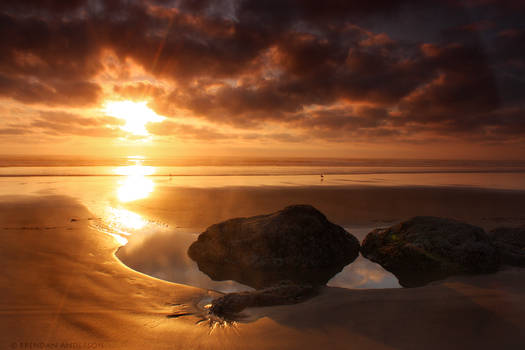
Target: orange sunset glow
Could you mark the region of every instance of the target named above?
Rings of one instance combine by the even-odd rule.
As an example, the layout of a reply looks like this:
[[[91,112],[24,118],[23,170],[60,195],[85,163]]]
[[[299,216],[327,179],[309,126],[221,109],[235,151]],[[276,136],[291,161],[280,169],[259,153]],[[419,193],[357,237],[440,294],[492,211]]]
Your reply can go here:
[[[525,348],[525,0],[0,0],[0,326],[0,349],[155,350],[332,350],[511,350]]]
[[[175,151],[181,156],[257,156],[266,150],[283,157],[333,157],[495,159],[523,159],[523,106],[518,94],[523,66],[518,48],[523,32],[513,19],[496,23],[486,17],[493,5],[506,14],[516,13],[515,4],[498,6],[492,1],[436,6],[435,11],[448,21],[422,24],[412,15],[418,11],[413,5],[387,5],[353,10],[342,5],[341,11],[323,10],[321,5],[290,5],[282,17],[270,15],[280,9],[277,4],[265,6],[243,1],[203,6],[140,0],[132,6],[100,4],[85,10],[82,1],[51,8],[38,4],[32,13],[26,5],[7,4],[3,38],[4,59],[0,71],[0,113],[0,146],[17,155],[31,153],[32,148],[24,140],[31,139],[44,155],[70,154],[88,156],[93,152],[122,157],[136,153],[139,147],[149,156],[168,157]]]

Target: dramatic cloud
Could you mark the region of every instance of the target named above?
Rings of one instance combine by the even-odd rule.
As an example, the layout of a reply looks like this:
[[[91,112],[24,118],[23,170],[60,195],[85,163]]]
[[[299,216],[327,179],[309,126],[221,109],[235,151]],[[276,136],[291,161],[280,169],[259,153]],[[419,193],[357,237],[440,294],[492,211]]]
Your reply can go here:
[[[118,137],[126,135],[118,127],[124,124],[122,121],[111,117],[86,117],[66,112],[57,112],[41,111],[38,116],[33,118],[29,124],[10,124],[8,128],[4,129],[0,129],[0,134],[7,135],[5,134],[19,135],[37,131],[52,136],[74,135],[81,136],[104,137]]]
[[[525,33],[522,1],[454,0],[439,3],[413,0],[382,1],[246,0],[212,1],[174,0],[112,1],[90,0],[46,1],[3,1],[0,5],[0,97],[30,105],[38,104],[55,108],[99,106],[108,97],[151,101],[149,106],[172,120],[148,127],[151,133],[160,137],[175,136],[184,139],[271,139],[289,142],[304,138],[338,141],[352,139],[371,142],[390,140],[414,142],[422,138],[476,140],[505,143],[525,139],[525,105],[522,95],[525,90]],[[50,133],[112,136],[120,134],[115,123],[69,116],[66,123],[57,114],[53,118],[42,115],[25,125]],[[2,135],[22,133],[25,127],[15,125],[0,129]],[[208,126],[196,126],[183,118],[204,121]],[[238,131],[225,133],[222,126]]]

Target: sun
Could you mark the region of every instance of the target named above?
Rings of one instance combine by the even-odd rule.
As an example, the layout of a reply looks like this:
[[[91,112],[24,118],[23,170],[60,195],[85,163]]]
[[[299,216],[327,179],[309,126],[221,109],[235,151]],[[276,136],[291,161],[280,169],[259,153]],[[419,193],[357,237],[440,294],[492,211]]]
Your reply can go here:
[[[107,115],[124,120],[125,122],[121,129],[134,135],[141,136],[148,136],[149,134],[146,128],[146,124],[152,122],[161,122],[166,118],[159,115],[149,108],[146,101],[137,102],[135,101],[111,101],[106,102],[104,111]]]

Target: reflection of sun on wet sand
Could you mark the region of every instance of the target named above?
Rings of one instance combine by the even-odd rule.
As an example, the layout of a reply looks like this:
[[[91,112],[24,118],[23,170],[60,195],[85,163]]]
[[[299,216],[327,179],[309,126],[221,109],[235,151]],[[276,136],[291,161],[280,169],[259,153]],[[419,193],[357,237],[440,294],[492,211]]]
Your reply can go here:
[[[117,190],[117,196],[120,202],[128,202],[148,197],[147,196],[154,191],[154,182],[150,179],[146,177],[155,173],[155,168],[150,166],[145,166],[141,165],[140,160],[134,160],[135,165],[118,167],[114,169],[114,173],[118,175],[123,175],[127,176],[123,180],[119,181],[119,186]]]
[[[113,238],[90,228],[88,219],[93,215],[71,199],[59,197],[3,197],[0,204],[0,249],[2,298],[0,302],[0,345],[5,348],[23,343],[53,344],[57,343],[102,344],[101,348],[130,349],[185,349],[199,347],[214,349],[317,349],[329,346],[334,349],[362,348],[371,349],[491,349],[520,348],[525,342],[525,275],[522,269],[508,269],[496,274],[467,277],[457,277],[419,288],[403,289],[350,290],[330,287],[324,288],[320,295],[301,304],[246,310],[251,322],[215,328],[210,334],[209,322],[200,322],[204,311],[199,307],[216,294],[197,288],[161,281],[136,272],[122,265],[113,255],[117,245]]]

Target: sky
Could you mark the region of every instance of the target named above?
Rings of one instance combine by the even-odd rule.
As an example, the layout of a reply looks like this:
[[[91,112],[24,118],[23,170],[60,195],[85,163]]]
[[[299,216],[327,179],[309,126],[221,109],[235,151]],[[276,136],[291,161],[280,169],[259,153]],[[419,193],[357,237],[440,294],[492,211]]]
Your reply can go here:
[[[0,9],[0,155],[91,155],[124,156],[134,154],[165,157],[188,156],[309,157],[365,158],[525,159],[525,2],[509,0],[382,0],[378,1],[308,0],[153,0],[145,1],[57,0],[1,0]]]

